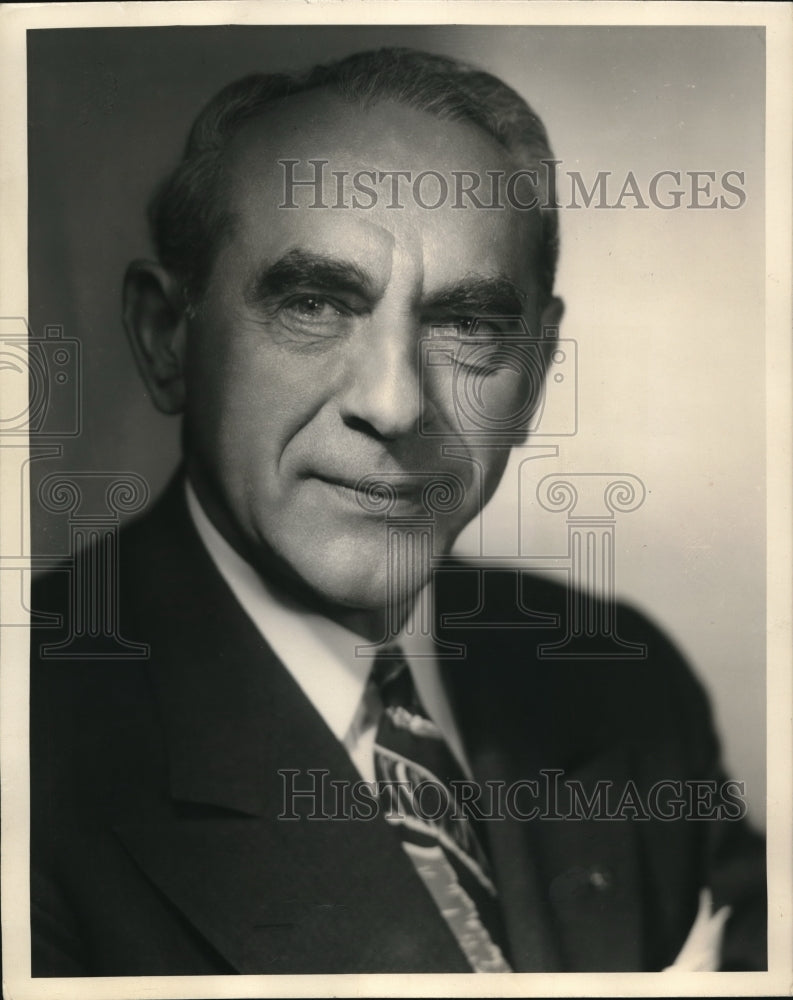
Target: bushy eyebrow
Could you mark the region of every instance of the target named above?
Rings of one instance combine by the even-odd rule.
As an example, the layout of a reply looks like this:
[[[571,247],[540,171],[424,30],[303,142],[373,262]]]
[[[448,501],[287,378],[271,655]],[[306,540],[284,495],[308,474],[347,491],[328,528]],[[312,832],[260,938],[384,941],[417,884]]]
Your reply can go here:
[[[354,294],[371,300],[380,297],[373,277],[353,262],[320,253],[294,248],[268,266],[252,280],[245,293],[246,303],[251,304],[303,287],[329,292]],[[517,316],[523,314],[527,294],[504,275],[486,276],[473,274],[437,290],[419,304],[419,310],[423,315],[486,316]]]
[[[254,278],[246,290],[245,299],[249,305],[300,287],[309,287],[322,291],[346,292],[370,298],[375,294],[373,278],[353,262],[299,249],[292,249],[274,262]]]
[[[434,292],[423,304],[422,311],[429,315],[439,315],[443,314],[478,317],[493,316],[519,316],[523,313],[527,296],[514,282],[502,275],[491,277],[472,275]]]

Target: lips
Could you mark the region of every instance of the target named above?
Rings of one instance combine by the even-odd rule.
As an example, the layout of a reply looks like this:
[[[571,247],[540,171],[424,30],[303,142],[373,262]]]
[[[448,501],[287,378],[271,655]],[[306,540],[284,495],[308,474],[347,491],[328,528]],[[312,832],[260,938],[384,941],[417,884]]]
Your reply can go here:
[[[431,480],[431,476],[417,473],[409,475],[402,474],[398,475],[383,473],[368,473],[354,478],[327,474],[315,473],[316,478],[332,484],[351,489],[369,489],[375,484],[381,483],[400,493],[415,493],[420,494],[422,490]]]
[[[311,477],[335,489],[349,500],[353,500],[366,510],[371,509],[379,496],[391,498],[397,502],[420,506],[425,488],[432,479],[431,475],[420,473],[409,474],[401,473],[369,473],[356,477],[324,472],[314,472]]]

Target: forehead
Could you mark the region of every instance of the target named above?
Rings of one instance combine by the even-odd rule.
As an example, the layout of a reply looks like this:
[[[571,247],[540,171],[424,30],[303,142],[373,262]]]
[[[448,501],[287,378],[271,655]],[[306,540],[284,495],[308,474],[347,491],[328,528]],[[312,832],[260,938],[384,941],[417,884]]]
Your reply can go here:
[[[508,207],[482,208],[458,189],[475,187],[480,204],[504,204],[503,184],[521,166],[490,136],[471,123],[445,121],[427,113],[387,100],[364,109],[326,91],[313,91],[290,98],[247,123],[233,139],[224,157],[227,198],[234,222],[229,249],[239,265],[258,266],[297,246],[359,262],[387,279],[396,258],[410,261],[424,288],[459,279],[467,274],[504,274],[526,289],[534,280],[539,227],[538,213]],[[444,180],[449,188],[442,199]]]

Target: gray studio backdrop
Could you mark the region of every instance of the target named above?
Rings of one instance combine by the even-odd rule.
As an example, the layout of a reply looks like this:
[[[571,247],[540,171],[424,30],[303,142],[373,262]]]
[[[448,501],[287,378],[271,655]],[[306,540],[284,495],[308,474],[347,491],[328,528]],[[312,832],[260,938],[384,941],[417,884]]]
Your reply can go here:
[[[536,500],[536,484],[549,473],[628,473],[647,488],[643,505],[616,520],[617,592],[653,615],[681,645],[711,693],[732,774],[744,782],[754,821],[764,823],[765,674],[764,261],[763,147],[765,74],[763,29],[627,27],[195,27],[39,31],[28,34],[29,106],[30,325],[37,336],[53,325],[80,343],[81,433],[62,440],[63,456],[30,462],[34,553],[66,553],[70,542],[67,518],[39,510],[36,488],[53,470],[135,472],[158,494],[178,459],[178,421],[155,413],[137,377],[120,321],[121,278],[129,259],[151,253],[143,212],[152,188],[178,157],[190,122],[204,102],[226,83],[249,72],[289,70],[372,46],[405,45],[463,57],[497,73],[524,95],[544,119],[563,171],[578,171],[589,188],[600,171],[611,171],[611,203],[631,170],[646,198],[648,182],[660,171],[711,171],[718,196],[725,171],[742,172],[740,208],[639,208],[628,198],[622,208],[562,208],[563,249],[557,289],[568,305],[561,334],[577,345],[576,434],[542,441],[559,446],[557,455],[527,462],[517,453],[493,502],[459,542],[459,550],[498,556],[553,554],[565,550],[565,516],[544,511]],[[52,405],[68,409],[73,403],[59,396]]]

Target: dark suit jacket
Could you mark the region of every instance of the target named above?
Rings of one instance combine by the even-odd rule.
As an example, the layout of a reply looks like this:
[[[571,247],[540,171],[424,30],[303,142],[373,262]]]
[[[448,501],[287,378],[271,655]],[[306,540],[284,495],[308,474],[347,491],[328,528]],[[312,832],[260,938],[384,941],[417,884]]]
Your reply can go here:
[[[53,630],[33,632],[31,694],[33,975],[155,975],[228,973],[467,972],[462,954],[385,820],[280,820],[285,785],[279,769],[326,769],[332,779],[358,780],[349,758],[234,599],[203,548],[188,518],[178,482],[148,515],[122,532],[119,556],[120,628],[125,638],[150,645],[148,659],[57,660],[40,656],[41,644],[58,641]],[[673,962],[695,918],[701,885],[712,887],[715,906],[733,906],[724,946],[725,968],[765,967],[764,854],[762,843],[743,822],[645,819],[506,819],[484,822],[515,970],[655,970]],[[638,615],[621,607],[618,622],[624,638],[648,644],[645,661],[544,661],[535,655],[539,643],[560,640],[560,629],[445,629],[442,638],[467,644],[467,658],[443,667],[475,779],[515,783],[556,767],[590,793],[600,779],[620,790],[630,778],[644,792],[657,780],[720,779],[717,745],[703,691],[667,640]],[[437,575],[439,613],[472,609],[478,601],[477,576],[460,567]],[[564,589],[527,577],[521,581],[522,597],[533,609],[565,618]],[[34,609],[67,613],[69,574],[55,572],[34,591]],[[516,578],[505,572],[489,578],[486,597],[496,609],[515,604]],[[115,571],[99,550],[101,572]]]

